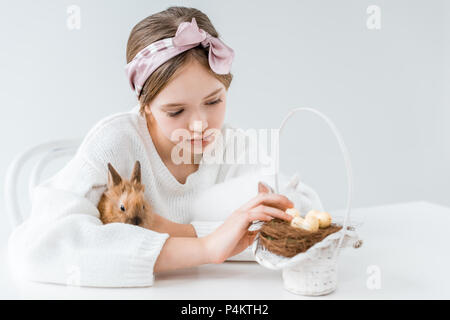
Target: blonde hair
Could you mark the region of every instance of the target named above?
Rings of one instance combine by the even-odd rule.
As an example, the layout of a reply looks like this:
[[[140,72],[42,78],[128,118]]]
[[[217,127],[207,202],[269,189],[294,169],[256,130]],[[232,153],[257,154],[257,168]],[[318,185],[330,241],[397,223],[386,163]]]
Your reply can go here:
[[[214,37],[220,37],[207,15],[197,9],[184,7],[174,6],[165,10],[149,16],[138,23],[134,26],[128,38],[126,54],[127,64],[131,61],[139,51],[152,43],[165,38],[174,37],[180,23],[185,22],[191,22],[192,18],[195,18],[199,28],[203,29]],[[209,48],[204,48],[200,45],[179,54],[170,59],[160,66],[148,77],[138,98],[140,105],[140,113],[144,115],[144,109],[167,85],[176,75],[179,70],[194,59],[202,65],[228,89],[231,83],[233,77],[231,73],[224,75],[217,74],[212,71],[209,65],[208,58]]]

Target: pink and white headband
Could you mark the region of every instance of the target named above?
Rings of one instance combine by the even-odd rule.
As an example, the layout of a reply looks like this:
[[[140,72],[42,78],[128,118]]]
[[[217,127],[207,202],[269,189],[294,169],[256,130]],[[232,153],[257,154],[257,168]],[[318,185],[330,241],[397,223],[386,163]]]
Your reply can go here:
[[[143,49],[126,65],[125,70],[131,86],[139,99],[139,97],[143,86],[148,77],[162,64],[173,57],[198,45],[201,43],[203,47],[210,47],[209,52],[209,64],[212,70],[218,74],[229,74],[234,56],[234,51],[219,39],[210,35],[209,33],[198,27],[194,17],[191,22],[184,22],[180,24],[174,37],[160,40],[153,43]]]

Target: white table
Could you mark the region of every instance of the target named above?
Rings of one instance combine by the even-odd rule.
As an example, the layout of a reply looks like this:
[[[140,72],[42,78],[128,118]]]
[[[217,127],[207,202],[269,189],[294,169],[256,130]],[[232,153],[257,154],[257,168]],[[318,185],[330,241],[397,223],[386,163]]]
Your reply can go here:
[[[70,287],[13,280],[4,262],[0,268],[0,298],[7,299],[151,299],[352,299],[450,299],[450,257],[447,245],[450,245],[450,208],[424,202],[413,202],[400,204],[354,209],[351,216],[363,218],[364,223],[358,231],[365,244],[359,249],[348,248],[341,250],[338,275],[339,279],[338,290],[326,296],[316,297],[306,297],[293,294],[283,288],[281,272],[266,269],[255,262],[226,262],[220,265],[208,265],[157,274],[154,286],[146,288],[120,288],[114,289]],[[371,272],[379,270],[379,282],[370,282],[378,275]],[[5,254],[5,242],[0,248],[3,257]],[[431,218],[425,226],[423,223],[425,218]],[[380,283],[380,288],[373,287],[374,283]]]

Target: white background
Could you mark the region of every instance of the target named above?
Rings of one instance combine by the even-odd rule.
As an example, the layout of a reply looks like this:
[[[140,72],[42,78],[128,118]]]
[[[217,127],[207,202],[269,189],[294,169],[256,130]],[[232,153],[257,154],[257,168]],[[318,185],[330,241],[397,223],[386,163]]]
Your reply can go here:
[[[8,165],[16,154],[33,145],[56,138],[82,138],[97,121],[110,114],[131,109],[137,102],[124,74],[126,43],[132,27],[145,17],[173,5],[196,7],[208,15],[224,41],[236,51],[232,69],[234,79],[229,90],[226,121],[241,128],[277,128],[290,109],[301,106],[316,108],[330,117],[341,131],[351,154],[355,181],[354,206],[358,207],[421,200],[450,206],[450,4],[445,1],[378,0],[264,1],[34,1],[24,1],[2,1],[0,6],[0,104],[1,112],[0,203],[4,203],[4,177]],[[289,123],[282,144],[282,165],[287,172],[299,171],[305,182],[317,190],[326,209],[344,208],[346,185],[344,167],[336,142],[324,123],[310,114],[298,114]],[[81,30],[70,30],[67,26],[67,7],[74,4],[81,8]],[[370,4],[381,8],[381,30],[369,30],[366,25],[369,14],[365,11]],[[7,223],[0,227],[2,240],[6,238]],[[27,199],[24,191],[24,206]]]

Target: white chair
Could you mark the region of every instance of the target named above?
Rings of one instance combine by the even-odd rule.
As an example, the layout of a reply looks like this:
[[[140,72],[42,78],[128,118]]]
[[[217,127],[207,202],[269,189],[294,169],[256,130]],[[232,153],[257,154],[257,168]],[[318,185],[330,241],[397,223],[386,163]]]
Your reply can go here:
[[[28,160],[36,156],[41,156],[40,160],[35,163],[32,169],[28,183],[28,190],[30,202],[31,202],[34,188],[41,182],[43,172],[49,163],[58,158],[65,156],[73,155],[76,151],[82,140],[55,140],[39,144],[30,148],[19,154],[15,157],[7,169],[5,183],[5,193],[6,211],[14,228],[24,221],[27,215],[20,210],[18,191],[18,183],[21,172]],[[20,197],[20,201],[23,201],[23,197]]]

